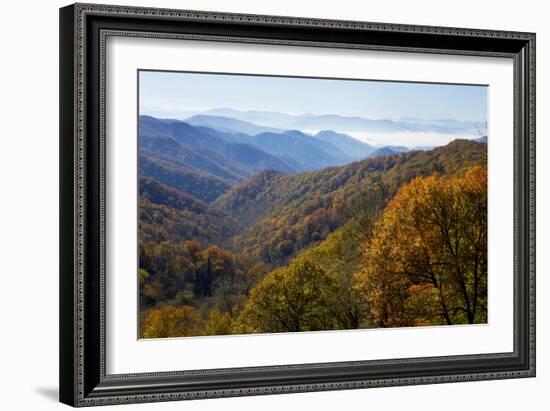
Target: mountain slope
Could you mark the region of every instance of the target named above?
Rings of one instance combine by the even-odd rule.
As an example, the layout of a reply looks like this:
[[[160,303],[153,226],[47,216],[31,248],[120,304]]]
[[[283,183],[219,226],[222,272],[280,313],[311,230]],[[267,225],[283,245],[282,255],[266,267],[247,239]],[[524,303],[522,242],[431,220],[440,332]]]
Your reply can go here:
[[[406,147],[400,146],[384,146],[372,152],[368,157],[369,158],[374,158],[384,156],[392,155],[400,153],[408,152],[410,150]]]
[[[140,116],[140,136],[144,142],[143,146],[149,153],[168,161],[175,162],[179,165],[187,165],[173,156],[174,149],[164,148],[156,149],[153,140],[157,138],[171,138],[188,149],[178,151],[188,151],[192,148],[191,153],[181,153],[177,156],[187,156],[191,158],[190,166],[233,181],[238,181],[261,170],[271,170],[285,172],[299,172],[346,164],[366,157],[368,152],[375,151],[372,147],[346,135],[325,131],[312,136],[297,130],[277,131],[260,131],[264,129],[275,129],[258,126],[254,124],[219,116],[193,116],[188,121],[220,128],[246,129],[252,133],[260,132],[253,135],[240,132],[227,132],[202,126],[195,126],[176,120],[157,119],[149,116]],[[208,163],[201,168],[198,161],[191,161],[200,156],[205,156],[216,163],[216,168]]]
[[[282,133],[261,133],[253,137],[253,143],[255,147],[272,154],[281,157],[290,158],[301,166],[305,170],[310,170],[337,165],[345,164],[353,160],[340,151],[338,148],[331,144],[314,138],[296,130],[292,130]]]
[[[318,139],[334,145],[347,156],[354,160],[360,160],[368,157],[375,149],[375,147],[342,133],[338,133],[328,130],[322,130],[313,136]]]
[[[179,167],[147,155],[141,154],[139,160],[139,172],[141,177],[150,177],[172,188],[186,193],[198,199],[208,203],[212,202],[231,187],[231,183],[221,178],[187,167]]]
[[[192,147],[192,146],[180,143],[171,137],[160,134],[155,135],[147,134],[141,134],[139,144],[140,154],[145,154],[164,161],[179,167],[186,167],[211,174],[220,178],[225,179],[234,183],[240,181],[253,174],[253,171],[243,165],[233,161],[223,155],[209,149]]]
[[[213,244],[220,245],[240,230],[240,226],[232,217],[217,209],[210,207],[205,203],[177,190],[168,187],[151,178],[140,177],[139,182],[139,231],[140,241],[152,241],[158,243],[169,240],[174,241],[197,240],[204,244]]]
[[[387,147],[383,147],[376,150],[369,155],[369,158],[373,158],[391,155],[398,154],[398,152],[391,149],[392,148]]]
[[[296,171],[308,171],[325,167],[337,165],[342,165],[354,161],[354,159],[343,152],[334,144],[313,137],[297,130],[290,130],[281,132],[263,132],[253,136],[241,133],[239,134],[224,134],[224,139],[228,142],[244,144],[252,146],[277,158]],[[271,170],[278,171],[282,171],[272,167]]]
[[[232,215],[247,225],[247,229],[233,240],[233,249],[256,255],[268,263],[277,264],[283,263],[298,251],[325,238],[328,234],[343,224],[375,196],[381,196],[386,200],[392,197],[401,185],[417,176],[425,176],[436,172],[448,174],[457,174],[472,164],[486,163],[487,154],[485,146],[471,141],[457,140],[447,145],[427,152],[417,151],[364,160],[341,167],[333,167],[302,174],[285,175],[280,173],[265,172],[235,186],[215,201],[214,206]]]
[[[393,151],[397,153],[402,153],[410,151],[411,150],[407,147],[403,146],[399,146],[387,145],[389,146],[384,146],[386,147]]]
[[[158,119],[147,116],[140,116],[140,151],[155,157],[179,166],[194,168],[234,182],[239,181],[262,170],[268,169],[285,172],[294,172],[294,168],[286,162],[272,155],[252,146],[239,141],[235,142],[231,134],[203,127],[195,127],[181,121]]]

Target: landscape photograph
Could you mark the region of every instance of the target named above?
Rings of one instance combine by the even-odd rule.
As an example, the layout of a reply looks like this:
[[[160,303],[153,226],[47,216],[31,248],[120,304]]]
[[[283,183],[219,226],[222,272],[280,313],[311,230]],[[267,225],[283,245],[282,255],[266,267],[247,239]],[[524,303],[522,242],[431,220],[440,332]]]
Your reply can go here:
[[[324,331],[405,327],[487,324],[487,191],[488,187],[487,164],[488,129],[487,118],[487,86],[394,81],[140,70],[138,74],[138,292],[138,330],[140,339]]]

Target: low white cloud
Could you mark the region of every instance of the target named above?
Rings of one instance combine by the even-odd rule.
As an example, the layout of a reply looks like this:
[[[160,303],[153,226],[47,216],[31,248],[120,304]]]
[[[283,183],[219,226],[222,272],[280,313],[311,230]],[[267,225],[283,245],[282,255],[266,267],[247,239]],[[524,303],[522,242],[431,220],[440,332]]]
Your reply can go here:
[[[454,140],[459,139],[472,139],[479,138],[479,135],[466,134],[462,135],[458,134],[450,134],[427,132],[409,132],[383,133],[361,132],[337,130],[337,132],[345,134],[372,145],[383,147],[384,146],[404,146],[410,148],[440,146],[445,145]],[[315,134],[317,130],[304,130],[311,134]]]

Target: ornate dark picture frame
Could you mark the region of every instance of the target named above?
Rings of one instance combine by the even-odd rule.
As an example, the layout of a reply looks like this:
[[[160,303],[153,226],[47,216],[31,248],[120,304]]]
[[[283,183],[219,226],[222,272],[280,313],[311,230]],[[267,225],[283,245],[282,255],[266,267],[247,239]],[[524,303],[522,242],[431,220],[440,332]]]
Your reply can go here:
[[[267,16],[82,4],[76,4],[60,9],[60,263],[60,401],[75,406],[82,406],[344,389],[527,377],[535,377],[535,33],[495,31]],[[510,221],[514,226],[514,352],[461,356],[348,362],[207,370],[177,370],[166,372],[125,375],[108,375],[105,371],[105,165],[105,113],[104,109],[105,65],[105,39],[109,36],[130,36],[164,38],[181,38],[235,42],[411,52],[512,58],[514,63],[514,221]]]

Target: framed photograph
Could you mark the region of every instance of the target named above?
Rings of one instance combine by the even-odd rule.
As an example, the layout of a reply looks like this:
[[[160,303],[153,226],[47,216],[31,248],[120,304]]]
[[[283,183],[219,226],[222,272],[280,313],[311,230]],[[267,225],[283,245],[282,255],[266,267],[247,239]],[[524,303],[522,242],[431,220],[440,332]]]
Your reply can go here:
[[[60,9],[60,199],[61,209],[60,328],[60,400],[68,405],[82,406],[529,377],[535,376],[535,34],[529,33],[82,4]]]

